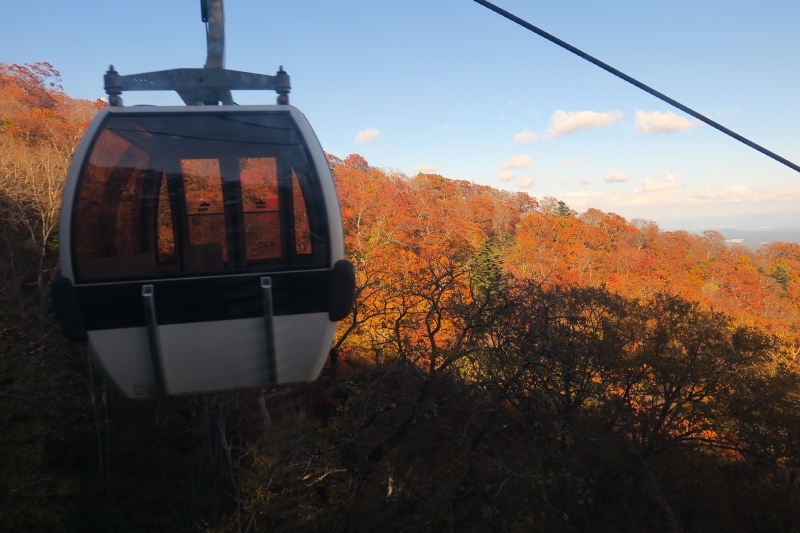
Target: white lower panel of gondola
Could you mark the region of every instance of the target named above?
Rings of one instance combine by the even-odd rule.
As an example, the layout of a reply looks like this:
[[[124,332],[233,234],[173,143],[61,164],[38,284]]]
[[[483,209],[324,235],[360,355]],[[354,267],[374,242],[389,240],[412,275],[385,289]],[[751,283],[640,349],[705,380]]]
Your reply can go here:
[[[167,391],[170,395],[195,394],[266,386],[268,382],[266,350],[266,338],[263,318],[246,319],[158,326]],[[310,381],[316,378],[324,365],[337,325],[329,320],[327,312],[301,315],[277,316],[273,318],[277,377],[278,384]],[[115,382],[122,393],[131,398],[141,398],[156,395],[155,382],[145,328],[127,328],[89,332],[91,347],[110,378]]]

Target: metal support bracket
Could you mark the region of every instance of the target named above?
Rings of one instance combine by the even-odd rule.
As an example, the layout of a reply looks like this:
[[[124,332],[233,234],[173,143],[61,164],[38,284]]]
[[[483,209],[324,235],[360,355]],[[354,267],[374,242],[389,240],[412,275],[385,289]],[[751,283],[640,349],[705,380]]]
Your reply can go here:
[[[143,285],[142,289],[143,305],[151,358],[156,385],[159,396],[164,397],[168,392],[164,376],[163,360],[158,332],[158,324],[156,318],[154,295],[154,285]]]
[[[216,105],[221,102],[225,105],[233,105],[230,90],[273,90],[278,93],[278,104],[288,104],[288,95],[291,89],[289,75],[281,68],[274,76],[215,68],[183,68],[129,75],[120,75],[112,64],[104,77],[104,88],[109,97],[109,106],[122,106],[121,94],[125,91],[156,91],[175,90],[187,105]]]
[[[261,277],[260,281],[262,296],[262,302],[266,342],[266,351],[268,375],[268,380],[270,385],[277,385],[277,374],[274,335],[273,320],[272,291],[271,277]]]

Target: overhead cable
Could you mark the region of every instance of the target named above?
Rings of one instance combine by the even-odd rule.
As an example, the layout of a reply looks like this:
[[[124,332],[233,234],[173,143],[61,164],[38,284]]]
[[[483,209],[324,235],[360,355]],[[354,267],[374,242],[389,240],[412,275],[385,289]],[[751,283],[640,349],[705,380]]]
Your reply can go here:
[[[716,129],[800,173],[800,166],[757,144],[701,114],[629,76],[573,46],[499,7],[485,0],[473,0],[478,3],[511,21],[531,31],[622,79]]]

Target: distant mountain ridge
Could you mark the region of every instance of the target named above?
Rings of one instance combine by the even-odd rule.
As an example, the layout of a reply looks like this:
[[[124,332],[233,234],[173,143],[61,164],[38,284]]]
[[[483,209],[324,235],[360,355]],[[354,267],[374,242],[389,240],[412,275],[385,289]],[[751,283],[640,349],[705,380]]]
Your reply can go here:
[[[729,241],[741,239],[741,243],[735,243],[749,248],[755,250],[766,244],[778,242],[800,243],[800,226],[796,227],[780,228],[761,228],[753,229],[723,228],[718,230]]]

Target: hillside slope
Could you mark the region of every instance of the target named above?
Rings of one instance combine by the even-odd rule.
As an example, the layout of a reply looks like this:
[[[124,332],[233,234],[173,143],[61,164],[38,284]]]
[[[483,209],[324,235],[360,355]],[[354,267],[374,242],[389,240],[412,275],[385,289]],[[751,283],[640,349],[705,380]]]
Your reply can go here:
[[[55,326],[47,294],[48,283],[58,274],[58,211],[65,170],[88,119],[104,104],[72,99],[59,90],[56,71],[48,64],[0,67],[0,529],[11,532],[200,531],[498,531],[607,532],[706,531],[745,532],[800,531],[800,367],[797,360],[800,246],[782,242],[757,250],[727,247],[719,233],[663,232],[652,223],[593,210],[578,214],[555,198],[536,198],[428,174],[408,177],[371,168],[361,156],[329,157],[341,200],[348,255],[357,267],[357,295],[353,313],[340,324],[330,362],[316,383],[270,390],[134,403],[120,398],[93,367],[84,347],[65,342]]]

